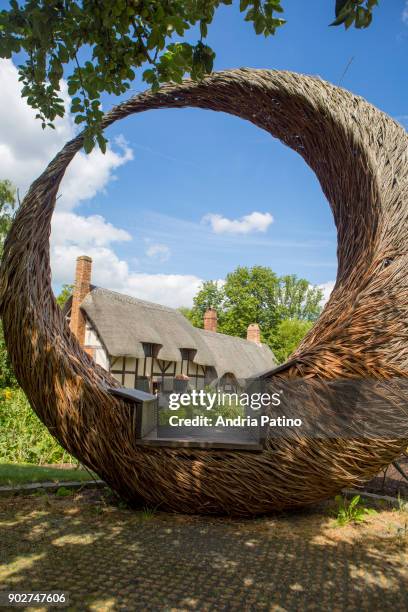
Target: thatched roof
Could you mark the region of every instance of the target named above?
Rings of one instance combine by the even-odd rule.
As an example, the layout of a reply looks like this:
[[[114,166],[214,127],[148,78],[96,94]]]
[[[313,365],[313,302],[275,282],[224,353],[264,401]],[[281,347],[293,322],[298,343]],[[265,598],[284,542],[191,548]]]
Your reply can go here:
[[[198,364],[214,367],[219,378],[229,371],[239,379],[249,378],[276,365],[273,353],[266,345],[253,343],[240,338],[196,328],[177,310],[104,289],[94,288],[83,300],[81,307],[98,333],[110,356],[144,357],[143,343],[151,343],[161,345],[158,355],[159,359],[171,361],[181,361],[180,349],[192,349],[196,351],[193,361]]]

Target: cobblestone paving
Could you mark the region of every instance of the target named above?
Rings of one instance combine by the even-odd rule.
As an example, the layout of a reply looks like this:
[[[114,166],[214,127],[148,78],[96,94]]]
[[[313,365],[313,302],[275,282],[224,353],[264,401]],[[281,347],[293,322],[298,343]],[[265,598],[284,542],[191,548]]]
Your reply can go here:
[[[70,594],[70,610],[189,611],[303,611],[406,610],[408,604],[407,531],[408,512],[382,511],[370,518],[365,525],[337,527],[324,506],[314,511],[246,521],[131,511],[114,504],[100,491],[90,495],[25,497],[0,500],[0,590],[62,590]]]

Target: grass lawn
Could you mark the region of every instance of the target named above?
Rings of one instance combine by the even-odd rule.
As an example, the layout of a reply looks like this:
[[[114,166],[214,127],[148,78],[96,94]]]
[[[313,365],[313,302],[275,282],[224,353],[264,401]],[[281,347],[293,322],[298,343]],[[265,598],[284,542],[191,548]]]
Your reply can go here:
[[[61,468],[45,466],[39,466],[31,464],[22,464],[0,463],[0,486],[12,486],[36,482],[44,482],[48,481],[52,482],[79,481],[91,480],[93,476],[83,469],[73,467],[71,468]],[[96,475],[94,478],[98,478]]]

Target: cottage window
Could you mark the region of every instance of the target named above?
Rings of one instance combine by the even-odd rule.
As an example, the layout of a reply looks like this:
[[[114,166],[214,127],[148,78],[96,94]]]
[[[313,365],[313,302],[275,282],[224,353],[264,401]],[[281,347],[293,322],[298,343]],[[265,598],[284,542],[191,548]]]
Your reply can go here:
[[[186,348],[182,348],[180,349],[182,360],[187,361],[193,361],[197,351],[195,350],[197,349]]]
[[[152,343],[142,343],[144,353],[145,357],[153,357],[153,358],[157,357],[159,351],[161,347],[161,345]]]

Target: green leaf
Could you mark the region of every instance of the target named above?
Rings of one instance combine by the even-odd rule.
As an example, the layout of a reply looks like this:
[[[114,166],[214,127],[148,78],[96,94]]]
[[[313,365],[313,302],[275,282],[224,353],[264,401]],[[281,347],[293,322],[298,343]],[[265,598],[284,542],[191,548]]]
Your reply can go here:
[[[99,133],[97,136],[97,141],[100,148],[103,154],[107,153],[106,152],[107,139],[104,137],[102,133]]]
[[[348,7],[348,5],[352,5],[351,4],[350,0],[336,0],[335,9],[335,14],[336,18],[340,16]]]
[[[254,20],[254,27],[256,34],[261,34],[264,30],[265,25],[265,21],[263,17],[261,15],[257,15],[255,19]]]
[[[355,495],[357,496],[354,496],[349,505],[350,510],[351,509],[358,505],[358,504],[360,500],[360,495]]]
[[[199,28],[201,40],[205,39],[216,12],[223,5],[233,5],[232,0],[195,0],[168,2],[130,2],[123,0],[112,2],[63,2],[59,0],[12,0],[7,9],[0,10],[0,57],[11,58],[19,52],[22,64],[19,68],[19,78],[22,84],[22,96],[35,111],[42,127],[50,127],[56,117],[64,115],[64,105],[58,96],[61,78],[65,75],[68,83],[68,94],[73,98],[71,109],[77,123],[82,123],[89,134],[84,140],[90,151],[97,141],[102,151],[106,142],[98,134],[101,119],[99,101],[102,94],[122,95],[129,89],[131,81],[141,77],[155,92],[162,82],[173,81],[180,82],[186,74],[199,80],[212,71],[215,54],[209,47],[189,44],[183,38],[187,30],[194,27]],[[275,33],[286,21],[275,17],[283,12],[282,0],[240,0],[239,7],[245,21],[252,22],[256,33],[267,36]],[[354,23],[357,28],[366,28],[371,22],[371,12],[378,0],[336,0],[336,25],[343,24],[348,27]],[[77,57],[84,58],[84,65],[78,65]]]
[[[245,11],[250,4],[251,4],[251,0],[240,0],[240,12],[241,12]]]
[[[352,12],[346,19],[344,23],[346,29],[348,29],[354,23],[355,17],[354,13]]]
[[[94,137],[90,134],[86,133],[84,137],[84,144],[83,142],[85,153],[90,154],[93,149],[95,145]]]
[[[364,509],[366,514],[371,515],[377,514],[377,511],[375,509],[371,508],[366,508]]]
[[[70,80],[69,82],[68,80],[68,94],[71,96],[75,94],[78,90],[80,86],[80,85],[79,81]]]
[[[58,47],[58,52],[61,62],[66,63],[69,61],[69,54],[67,48],[63,45],[59,44]]]
[[[333,22],[328,25],[333,26],[338,26],[346,22],[346,21],[351,18],[354,22],[354,17],[353,8],[348,11],[342,12]]]
[[[143,72],[143,80],[144,80],[148,83],[152,83],[155,79],[156,78],[156,74],[154,70],[152,69],[148,69]]]

